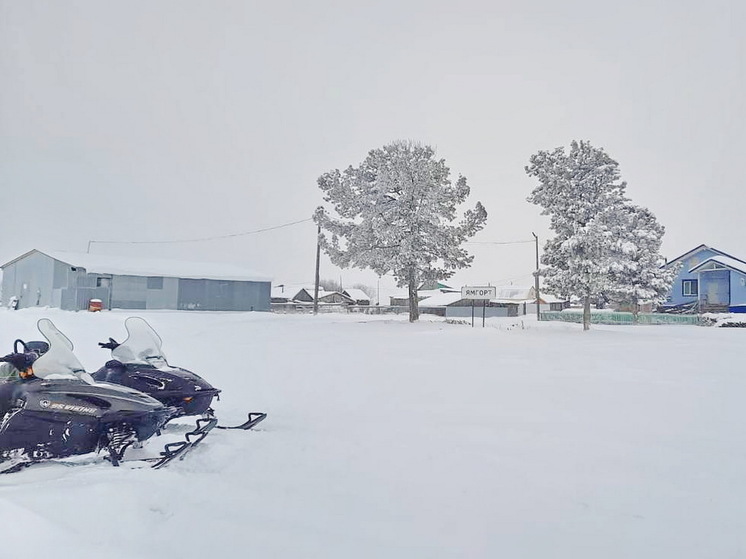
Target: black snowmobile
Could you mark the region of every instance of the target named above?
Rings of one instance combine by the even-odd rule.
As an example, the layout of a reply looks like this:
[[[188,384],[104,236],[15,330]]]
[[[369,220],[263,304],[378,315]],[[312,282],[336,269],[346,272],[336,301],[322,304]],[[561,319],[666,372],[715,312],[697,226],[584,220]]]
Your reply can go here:
[[[121,386],[97,383],[85,370],[72,352],[72,343],[54,325],[49,319],[40,319],[37,327],[48,342],[24,342],[18,339],[14,344],[14,352],[0,359],[0,474],[17,471],[31,464],[54,458],[60,458],[106,450],[113,465],[118,465],[128,447],[138,441],[144,441],[158,432],[174,413],[172,409],[144,393]],[[184,451],[173,446],[162,453],[155,465],[163,465]]]
[[[112,338],[107,342],[99,343],[100,347],[110,349],[113,358],[91,376],[98,381],[120,384],[146,393],[164,404],[178,410],[174,417],[199,415],[205,418],[214,418],[214,411],[211,406],[214,397],[219,399],[220,390],[214,387],[200,376],[186,369],[169,365],[161,349],[163,341],[148,322],[139,317],[128,317],[125,322],[128,337],[121,345]],[[252,412],[245,423],[234,426],[216,426],[221,429],[250,429],[266,418],[266,413]]]

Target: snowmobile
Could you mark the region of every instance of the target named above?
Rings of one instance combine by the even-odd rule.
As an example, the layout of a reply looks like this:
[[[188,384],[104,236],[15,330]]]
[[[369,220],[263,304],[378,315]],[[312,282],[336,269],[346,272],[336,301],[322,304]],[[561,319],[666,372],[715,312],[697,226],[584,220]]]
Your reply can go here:
[[[32,342],[14,341],[14,352],[0,359],[4,373],[0,382],[0,473],[10,473],[39,462],[106,450],[111,464],[120,465],[126,449],[135,443],[146,440],[159,432],[176,411],[142,392],[118,385],[97,382],[86,371],[72,352],[73,344],[49,319],[42,318],[36,326],[48,342]],[[197,429],[187,435],[185,440],[167,445],[158,457],[151,459],[153,467],[161,467],[199,443],[215,424],[217,420],[198,422]]]
[[[139,317],[128,317],[124,323],[129,337],[121,344],[112,338],[105,342],[98,343],[100,347],[111,350],[112,359],[92,375],[97,381],[120,384],[146,393],[168,406],[175,408],[177,412],[174,417],[199,415],[205,418],[215,418],[214,411],[211,406],[214,398],[219,399],[220,391],[200,376],[186,369],[169,365],[162,351],[162,340],[148,322]],[[216,425],[220,429],[250,429],[266,418],[267,414],[260,412],[251,412],[244,423],[234,426]]]

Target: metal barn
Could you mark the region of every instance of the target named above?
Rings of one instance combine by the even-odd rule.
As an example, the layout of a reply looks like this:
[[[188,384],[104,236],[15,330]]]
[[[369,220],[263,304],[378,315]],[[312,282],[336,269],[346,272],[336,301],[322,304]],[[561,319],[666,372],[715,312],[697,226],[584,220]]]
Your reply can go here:
[[[92,299],[101,301],[104,308],[201,310],[216,311],[270,311],[271,280],[239,266],[216,263],[190,262],[59,252],[42,251],[34,249],[3,265],[2,288],[4,304],[15,298],[18,308],[46,306],[70,310],[87,310]]]

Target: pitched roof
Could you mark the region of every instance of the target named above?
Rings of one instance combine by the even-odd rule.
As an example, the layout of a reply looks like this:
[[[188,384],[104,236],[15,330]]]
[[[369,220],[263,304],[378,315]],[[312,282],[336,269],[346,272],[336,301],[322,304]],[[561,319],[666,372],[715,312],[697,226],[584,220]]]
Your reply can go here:
[[[667,262],[662,266],[664,267],[668,266],[674,263],[685,259],[694,254],[703,250],[709,250],[718,254],[724,257],[730,258],[743,263],[746,264],[746,261],[737,258],[724,252],[704,244],[702,244]]]
[[[705,260],[689,270],[690,273],[703,268],[708,265],[715,263],[727,268],[746,274],[746,262],[730,257],[722,256],[716,256]]]
[[[172,277],[192,279],[210,279],[230,281],[249,281],[270,282],[271,278],[244,267],[225,263],[196,262],[175,260],[78,253],[59,251],[43,251],[34,249],[2,265],[2,269],[34,253],[39,253],[74,267],[80,267],[91,273],[153,277]]]
[[[346,294],[355,301],[363,300],[370,301],[370,297],[363,291],[360,289],[353,288],[349,289],[346,289],[342,292]]]

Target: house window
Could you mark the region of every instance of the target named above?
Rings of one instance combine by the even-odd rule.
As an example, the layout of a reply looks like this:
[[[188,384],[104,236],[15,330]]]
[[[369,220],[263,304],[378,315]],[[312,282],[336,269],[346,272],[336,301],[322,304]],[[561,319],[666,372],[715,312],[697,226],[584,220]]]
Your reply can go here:
[[[110,287],[111,282],[111,278],[103,277],[97,277],[96,280],[96,287],[103,287],[107,288]]]
[[[682,280],[682,296],[698,296],[698,280],[694,280],[690,279],[691,280]]]
[[[158,290],[163,289],[163,277],[147,277],[147,289],[153,289]]]

